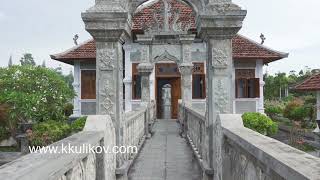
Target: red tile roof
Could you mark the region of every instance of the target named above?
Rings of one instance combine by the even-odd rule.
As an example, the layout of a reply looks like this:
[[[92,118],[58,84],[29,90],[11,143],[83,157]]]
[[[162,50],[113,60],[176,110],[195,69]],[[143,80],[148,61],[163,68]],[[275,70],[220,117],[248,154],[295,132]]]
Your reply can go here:
[[[287,55],[289,54],[276,51],[268,48],[245,37],[238,34],[237,36],[233,38],[233,58],[236,60],[241,60],[250,59],[255,60],[260,59],[264,60],[264,63],[269,63],[289,56]],[[73,64],[73,60],[86,60],[95,61],[96,57],[96,49],[94,40],[90,40],[71,49],[59,54],[51,55],[51,58],[60,61],[70,64]]]
[[[164,3],[163,1],[159,1],[157,2],[142,8],[143,9],[139,11],[134,15],[133,20],[133,25],[132,30],[136,32],[141,31],[145,28],[143,27],[149,27],[157,25],[154,19],[154,14],[157,14],[156,18],[157,18],[160,23],[158,24],[163,24],[164,18],[161,14],[161,12],[163,12],[164,7]],[[190,29],[195,31],[196,27],[195,14],[193,13],[193,9],[187,4],[183,2],[175,0],[173,0],[169,2],[171,8],[170,11],[171,14],[175,14],[175,13],[179,12],[179,18],[178,18],[176,23],[182,25],[180,26],[184,27],[191,23]],[[169,26],[173,26],[174,17],[173,15],[169,17]]]
[[[286,53],[281,52],[273,50],[267,47],[247,38],[243,36],[239,35],[237,35],[233,40],[233,58],[236,59],[263,59],[264,63],[268,63],[284,58],[288,57],[288,54]]]
[[[315,75],[314,75],[309,78],[300,84],[295,87],[296,90],[305,91],[320,91],[320,73]]]

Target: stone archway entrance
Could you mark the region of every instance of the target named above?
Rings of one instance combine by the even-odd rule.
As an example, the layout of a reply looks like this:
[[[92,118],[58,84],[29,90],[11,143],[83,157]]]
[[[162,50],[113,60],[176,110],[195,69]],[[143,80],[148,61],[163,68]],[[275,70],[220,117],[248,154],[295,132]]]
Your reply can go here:
[[[172,119],[177,119],[178,117],[178,102],[180,98],[181,100],[181,77],[178,66],[176,63],[157,63],[155,66],[155,90],[157,109],[157,118],[161,119],[162,111],[163,111],[162,104],[162,87],[167,84],[171,84],[171,115]]]

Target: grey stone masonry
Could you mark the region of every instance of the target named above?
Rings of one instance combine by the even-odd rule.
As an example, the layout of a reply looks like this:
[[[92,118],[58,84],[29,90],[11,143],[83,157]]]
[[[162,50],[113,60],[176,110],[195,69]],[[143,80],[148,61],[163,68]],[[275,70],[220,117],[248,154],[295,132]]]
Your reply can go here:
[[[192,102],[192,78],[193,64],[189,62],[190,63],[183,63],[179,66],[179,70],[181,74],[182,84],[181,89],[182,99],[182,103],[187,104]]]
[[[206,137],[205,135],[206,154],[204,154],[204,158],[208,163],[210,168],[214,168],[214,179],[218,180],[222,180],[222,139],[217,138],[221,133],[216,126],[216,119],[218,114],[234,113],[232,103],[234,99],[234,89],[232,76],[233,72],[232,47],[232,38],[242,28],[242,22],[246,15],[246,11],[241,9],[240,7],[232,3],[231,0],[210,0],[204,12],[200,12],[201,26],[200,36],[206,41],[208,50],[207,69],[207,95],[206,118]]]
[[[97,55],[96,61],[97,83],[96,87],[97,95],[97,114],[102,115],[110,115],[115,125],[116,133],[116,144],[119,146],[123,145],[124,138],[123,135],[123,99],[122,88],[123,84],[122,69],[123,71],[122,62],[123,58],[122,51],[122,44],[131,32],[130,29],[129,17],[127,1],[123,1],[117,0],[113,1],[107,0],[97,0],[95,6],[82,13],[82,18],[85,23],[86,30],[92,35],[96,42]],[[117,166],[120,167],[125,161],[123,156],[119,155],[117,157]]]
[[[150,98],[150,76],[153,70],[153,65],[150,63],[140,63],[137,68],[141,77],[141,98],[142,102],[147,103],[149,103],[151,99]]]

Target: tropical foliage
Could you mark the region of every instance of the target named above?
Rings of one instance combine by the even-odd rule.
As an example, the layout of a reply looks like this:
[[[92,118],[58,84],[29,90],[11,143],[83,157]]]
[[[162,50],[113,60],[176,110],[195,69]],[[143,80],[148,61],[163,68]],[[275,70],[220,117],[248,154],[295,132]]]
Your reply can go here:
[[[71,100],[74,96],[73,90],[69,88],[62,78],[53,71],[49,69],[40,67],[30,66],[13,66],[9,68],[0,68],[0,104],[7,104],[10,106],[9,119],[14,119],[19,122],[42,122],[48,120],[61,120],[65,119],[64,114],[64,105]]]
[[[278,129],[278,125],[274,122],[268,117],[260,113],[244,113],[242,117],[244,125],[244,126],[257,132],[264,135],[271,136],[277,133]]]
[[[71,134],[76,133],[83,130],[84,127],[86,122],[86,117],[82,117],[74,121],[73,123],[69,124],[65,122],[57,121],[52,121],[52,120],[44,122],[39,123],[34,126],[33,129],[28,131],[28,136],[29,140],[33,146],[46,146],[62,139],[70,135]]]

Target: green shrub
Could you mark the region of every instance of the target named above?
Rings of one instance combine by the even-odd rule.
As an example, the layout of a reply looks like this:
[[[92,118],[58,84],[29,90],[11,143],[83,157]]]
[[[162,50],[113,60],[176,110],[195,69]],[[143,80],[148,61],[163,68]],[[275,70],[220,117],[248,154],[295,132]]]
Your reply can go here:
[[[291,119],[290,116],[290,115],[293,110],[294,109],[300,107],[302,107],[304,103],[301,99],[295,99],[289,102],[288,103],[285,108],[283,113],[284,117],[286,117],[290,119]]]
[[[33,126],[32,132],[28,132],[28,136],[32,146],[45,146],[51,144],[64,138],[70,135],[72,131],[70,125],[65,122],[60,122],[54,121],[50,121],[42,122],[37,124]]]
[[[265,108],[265,112],[268,116],[273,117],[277,115],[283,114],[282,113],[283,111],[280,106],[269,106]]]
[[[64,110],[64,115],[67,117],[71,116],[73,114],[73,110],[74,108],[73,104],[69,103],[67,103],[66,105],[65,103]]]
[[[0,141],[7,139],[10,137],[10,133],[4,126],[0,126]]]
[[[307,117],[308,113],[306,108],[301,106],[302,107],[296,107],[292,109],[289,113],[288,118],[292,120],[301,122],[304,121],[305,118]]]
[[[82,117],[78,119],[71,123],[71,128],[73,132],[77,132],[82,131],[85,125],[87,117]]]
[[[14,123],[31,121],[36,122],[43,122],[49,120],[64,120],[64,106],[69,100],[73,98],[75,94],[73,90],[69,88],[68,84],[54,71],[43,67],[27,66],[13,66],[8,68],[0,68],[0,104],[6,103],[10,106],[9,119],[16,122]]]
[[[274,122],[268,117],[260,113],[244,113],[242,117],[243,119],[244,126],[257,132],[264,135],[271,136],[277,133],[278,129],[278,125]]]

